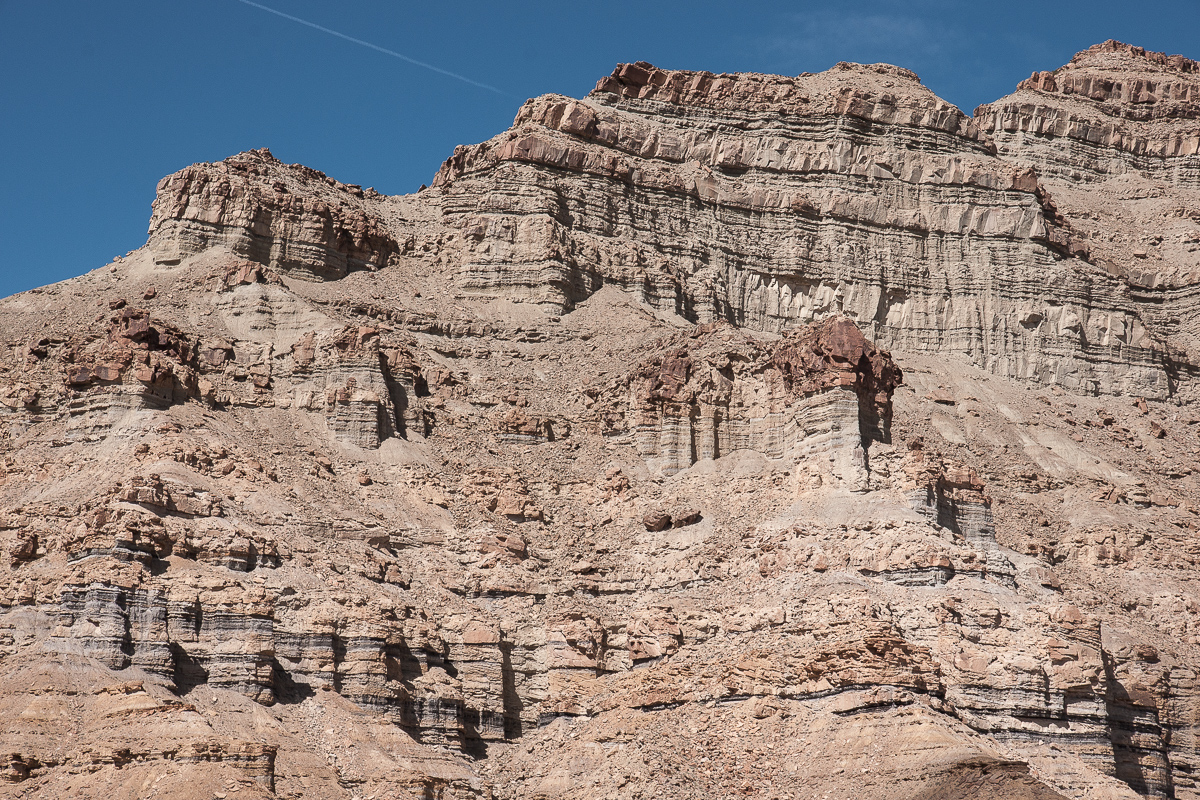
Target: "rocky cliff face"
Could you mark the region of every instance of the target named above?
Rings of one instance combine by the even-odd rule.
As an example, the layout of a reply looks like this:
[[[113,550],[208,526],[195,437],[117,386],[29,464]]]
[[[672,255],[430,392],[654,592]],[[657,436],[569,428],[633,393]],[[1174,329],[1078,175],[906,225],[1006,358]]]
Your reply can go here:
[[[1034,162],[1041,174],[1078,181],[1099,181],[1110,175],[1138,172],[1160,177],[1178,187],[1196,188],[1200,183],[1200,124],[1196,112],[1200,101],[1200,64],[1181,56],[1168,56],[1111,40],[1076,55],[1069,64],[1052,72],[1037,72],[1017,86],[1017,93],[976,110],[976,121],[982,129],[992,135],[1000,154]]]
[[[508,133],[481,145],[458,150],[437,176],[446,220],[464,234],[460,276],[464,291],[550,302],[566,309],[605,282],[623,286],[656,307],[702,322],[723,318],[746,328],[775,331],[830,313],[846,313],[883,345],[918,352],[963,354],[990,371],[1101,392],[1166,393],[1165,349],[1123,284],[1088,264],[1086,245],[1061,216],[1035,171],[998,156],[995,146],[971,119],[927,91],[910,72],[887,66],[840,65],[828,73],[794,78],[666,72],[644,65],[622,65],[583,101],[554,97],[529,101]],[[522,186],[507,202],[497,203],[497,188]]]
[[[1078,54],[1069,64],[1053,72],[1038,72],[1020,84],[1014,94],[976,110],[976,121],[993,137],[998,153],[1010,161],[1034,168],[1053,193],[1057,206],[1088,253],[1090,263],[1122,281],[1128,297],[1137,302],[1143,319],[1170,353],[1196,348],[1197,322],[1192,286],[1200,275],[1200,238],[1197,234],[1197,209],[1200,196],[1200,69],[1195,61],[1110,41]]]
[[[27,797],[527,797],[900,796],[913,798],[1198,797],[1200,719],[1196,374],[1200,222],[1194,177],[1195,63],[1106,42],[968,118],[896,66],[843,64],[815,76],[712,75],[622,64],[584,100],[549,95],[525,103],[508,133],[457,151],[418,195],[386,198],[258,151],[184,169],[161,183],[146,247],[82,277],[0,301],[0,795]]]
[[[832,472],[852,485],[865,488],[869,479],[866,453],[872,441],[890,442],[891,396],[902,374],[887,354],[878,352],[849,319],[835,316],[816,326],[795,330],[769,347],[720,322],[698,327],[675,347],[639,366],[627,379],[629,395],[626,427],[635,438],[637,450],[651,466],[670,476],[702,460],[710,460],[738,450],[751,450],[789,463],[815,461],[826,455],[832,460],[847,460]]]
[[[150,223],[150,249],[156,262],[170,264],[212,248],[220,248],[283,272],[316,279],[337,279],[352,269],[378,269],[391,263],[399,248],[374,211],[378,194],[366,195],[361,187],[346,185],[299,164],[283,170],[267,150],[241,154],[218,164],[192,166],[160,181]]]

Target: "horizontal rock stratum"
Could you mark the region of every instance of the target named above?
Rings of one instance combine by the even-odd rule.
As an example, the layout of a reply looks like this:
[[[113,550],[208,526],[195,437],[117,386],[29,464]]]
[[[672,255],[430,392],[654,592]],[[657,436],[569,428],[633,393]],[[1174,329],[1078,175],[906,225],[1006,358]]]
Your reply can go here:
[[[387,197],[256,150],[184,169],[159,183],[146,246],[87,275],[0,300],[0,797],[856,798],[1200,797],[1200,408],[1200,66],[1111,40],[1022,82],[1013,94],[964,115],[899,66],[847,64],[795,77],[674,71],[623,63],[582,100],[550,94],[525,102],[508,132],[456,150],[420,193]]]

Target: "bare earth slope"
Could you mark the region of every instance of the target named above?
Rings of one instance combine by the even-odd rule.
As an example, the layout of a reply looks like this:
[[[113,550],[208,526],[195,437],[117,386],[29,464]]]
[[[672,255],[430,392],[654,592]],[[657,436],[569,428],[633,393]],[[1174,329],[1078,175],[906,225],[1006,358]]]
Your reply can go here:
[[[1194,62],[1108,41],[968,117],[895,66],[842,64],[816,76],[713,75],[622,64],[585,99],[546,96],[526,102],[509,132],[456,152],[420,194],[389,198],[257,151],[187,168],[161,181],[145,247],[79,278],[0,300],[0,796],[36,798],[635,798],[1104,798],[1200,796],[1200,411],[1197,398],[1200,74]]]

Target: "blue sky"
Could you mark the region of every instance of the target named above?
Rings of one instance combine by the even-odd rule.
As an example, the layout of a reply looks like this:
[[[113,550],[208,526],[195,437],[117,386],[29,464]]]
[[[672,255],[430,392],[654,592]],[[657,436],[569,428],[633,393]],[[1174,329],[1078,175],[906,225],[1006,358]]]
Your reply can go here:
[[[686,2],[523,3],[264,0],[260,4],[463,77],[471,83],[269,13],[239,0],[85,2],[81,0],[0,0],[0,159],[0,296],[80,274],[143,244],[156,181],[190,163],[220,159],[242,150],[266,146],[285,162],[301,162],[341,179],[391,193],[409,192],[428,181],[456,144],[480,141],[506,129],[523,99],[552,91],[582,97],[620,61],[644,60],[669,68],[795,73],[824,70],[838,61],[890,62],[912,69],[938,94],[966,110],[1004,95],[1034,69],[1054,69],[1087,45],[1112,38],[1200,59],[1200,0],[961,2],[957,0],[844,0],[840,2]]]

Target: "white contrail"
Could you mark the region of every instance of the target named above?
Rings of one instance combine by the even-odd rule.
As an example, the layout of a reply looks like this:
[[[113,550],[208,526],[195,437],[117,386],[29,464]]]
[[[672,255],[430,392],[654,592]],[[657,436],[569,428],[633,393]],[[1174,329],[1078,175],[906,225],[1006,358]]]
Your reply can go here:
[[[309,27],[353,43],[364,46],[423,68],[496,93],[506,97],[513,96],[493,86],[476,81],[464,76],[409,57],[397,52],[342,33],[303,19],[277,10],[250,0],[238,0],[242,3]]]

